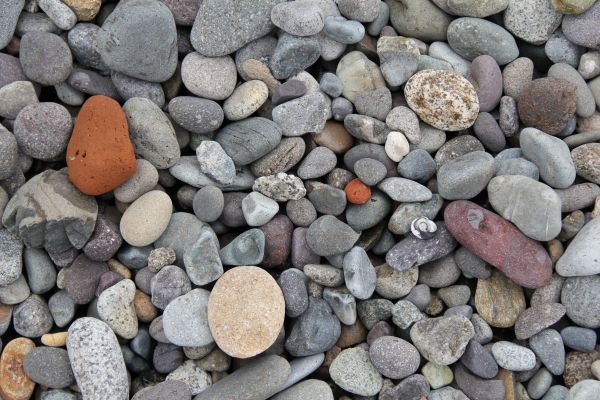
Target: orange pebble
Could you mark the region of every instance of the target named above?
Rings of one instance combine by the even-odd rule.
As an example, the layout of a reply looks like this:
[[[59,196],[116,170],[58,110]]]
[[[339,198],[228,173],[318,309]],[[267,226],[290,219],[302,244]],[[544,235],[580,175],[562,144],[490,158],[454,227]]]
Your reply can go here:
[[[92,96],[84,103],[80,111],[70,140],[67,149],[66,159],[68,167],[69,180],[82,192],[89,195],[99,195],[112,190],[127,180],[135,173],[137,166],[133,146],[129,137],[127,119],[118,102],[106,96]]]
[[[344,190],[346,194],[348,201],[353,204],[364,204],[370,199],[371,195],[371,191],[370,187],[364,184],[360,179],[356,178],[349,182],[346,186]]]

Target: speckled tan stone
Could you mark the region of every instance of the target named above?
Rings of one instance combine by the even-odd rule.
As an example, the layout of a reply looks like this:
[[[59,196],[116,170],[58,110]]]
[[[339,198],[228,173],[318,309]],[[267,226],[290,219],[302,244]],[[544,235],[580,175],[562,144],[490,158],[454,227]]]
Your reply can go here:
[[[60,332],[44,334],[41,338],[41,342],[45,345],[51,347],[63,347],[66,345],[66,341],[68,336],[68,332],[64,331],[65,332]]]
[[[153,321],[156,317],[158,313],[156,307],[152,304],[150,296],[146,294],[139,290],[136,290],[134,300],[134,306],[137,318],[142,322],[148,323]]]
[[[71,8],[76,15],[79,21],[89,21],[93,20],[98,13],[100,9],[102,2],[101,0],[63,0],[61,1]]]
[[[499,271],[494,269],[491,276],[486,279],[479,279],[477,285],[475,296],[475,302],[476,310],[484,320],[493,327],[504,328],[513,327],[518,317],[525,309],[525,298],[522,288],[507,278],[504,274]]]
[[[232,357],[243,358],[251,357],[264,351],[274,343],[283,325],[285,314],[285,304],[282,292],[274,279],[263,269],[252,266],[241,266],[229,270],[217,281],[211,293],[208,304],[208,319],[210,330],[219,348]]]
[[[33,392],[35,384],[25,373],[23,367],[24,359],[27,353],[36,347],[34,342],[27,338],[19,337],[7,343],[0,358],[0,394],[4,400],[25,400],[29,399]]]
[[[436,128],[447,131],[457,131],[465,129],[473,125],[479,113],[479,101],[473,85],[466,79],[454,71],[430,70],[424,70],[413,75],[408,81],[405,86],[404,92],[406,100],[410,108],[417,113],[422,120]]]

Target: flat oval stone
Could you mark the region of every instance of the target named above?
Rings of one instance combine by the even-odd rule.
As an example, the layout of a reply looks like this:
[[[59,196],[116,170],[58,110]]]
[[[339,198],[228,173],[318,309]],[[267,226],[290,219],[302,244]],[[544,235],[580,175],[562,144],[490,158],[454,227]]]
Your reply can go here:
[[[561,139],[554,137],[535,128],[525,128],[521,132],[519,137],[521,149],[525,158],[534,163],[539,169],[540,178],[553,188],[566,189],[572,185],[576,176],[576,169],[568,147]]]
[[[416,372],[420,363],[420,354],[414,346],[405,340],[392,336],[383,336],[374,340],[370,345],[369,352],[371,361],[377,370],[383,375],[391,379],[402,379]]]
[[[168,7],[158,1],[150,2],[143,0],[132,0],[115,9],[106,19],[97,34],[97,50],[108,67],[114,70],[135,78],[152,82],[163,82],[169,79],[175,72],[177,65],[177,33],[174,18]]]
[[[179,96],[172,99],[168,104],[169,114],[177,124],[191,132],[200,134],[211,133],[215,131],[222,125],[224,117],[223,111],[220,105],[214,101],[192,96]]]
[[[445,210],[444,217],[449,230],[456,239],[460,243],[472,252],[497,268],[519,285],[530,288],[542,287],[550,281],[552,272],[552,262],[546,250],[538,243],[522,234],[516,227],[501,217],[469,201],[460,200],[451,203]]]
[[[310,249],[317,254],[323,256],[330,256],[346,252],[351,249],[358,239],[360,235],[349,226],[333,216],[329,215],[325,215],[313,222],[308,229],[306,236],[307,243]]]
[[[252,163],[250,167],[254,175],[258,177],[272,175],[281,172],[287,172],[297,164],[302,158],[305,152],[306,145],[303,139],[299,137],[287,137],[281,139],[280,143],[270,152]]]
[[[546,303],[530,307],[520,314],[515,324],[515,330],[516,338],[519,340],[527,339],[536,334],[549,327],[560,320],[566,314],[566,309],[561,303]]]
[[[569,15],[564,17],[562,27],[562,31],[569,40],[575,44],[580,45],[585,47],[596,48],[600,45],[600,30],[598,27],[598,23],[600,19],[600,6],[597,2],[584,12],[577,15]]]
[[[324,381],[313,379],[308,379],[296,384],[274,396],[271,400],[291,400],[309,398],[315,400],[334,400],[334,395],[329,385]]]
[[[516,322],[519,316],[525,309],[525,299],[522,288],[511,281],[505,275],[494,269],[490,278],[484,279],[478,279],[475,297],[475,306],[479,315],[488,323],[494,327],[505,328],[512,327]]]
[[[596,218],[586,224],[577,234],[570,243],[561,257],[556,264],[556,270],[559,275],[567,277],[572,276],[585,276],[600,273],[600,256],[598,247],[596,244],[600,237],[600,219]]]
[[[393,268],[399,271],[405,271],[415,266],[419,266],[424,264],[441,258],[451,253],[457,245],[456,241],[447,228],[444,222],[437,222],[437,230],[432,238],[424,240],[418,238],[411,233],[389,250],[386,255],[386,262]]]
[[[253,117],[227,125],[220,130],[215,138],[238,167],[252,163],[276,148],[281,141],[282,131],[280,127],[272,121],[261,117]]]
[[[67,351],[61,348],[39,347],[31,350],[25,356],[23,367],[28,377],[38,384],[57,389],[65,388],[73,384],[75,380],[68,357]]]
[[[521,121],[527,126],[533,127],[552,135],[560,133],[575,112],[577,103],[576,90],[576,86],[572,83],[564,79],[546,78],[541,78],[533,81],[525,87],[518,100],[518,111]]]
[[[158,239],[167,228],[171,217],[172,209],[172,205],[170,197],[166,193],[157,190],[153,190],[141,196],[127,208],[120,221],[120,230],[124,240],[128,243],[134,246],[144,246],[152,243]]]
[[[473,126],[479,111],[479,101],[475,90],[470,82],[455,72],[436,70],[425,70],[417,73],[411,77],[405,85],[404,92],[409,107],[418,114],[423,121],[439,129],[449,131],[458,131]]]
[[[600,327],[600,276],[596,275],[591,276],[571,277],[566,279],[561,292],[561,302],[566,308],[567,316],[576,324],[583,327],[595,329]]]
[[[7,343],[0,358],[0,391],[4,397],[8,399],[21,400],[28,400],[33,393],[35,387],[35,383],[27,375],[24,369],[24,361],[28,353],[36,347],[33,341],[29,339],[20,337],[12,340]]]
[[[193,25],[190,37],[192,45],[199,53],[210,57],[223,56],[234,52],[249,43],[268,34],[274,27],[270,17],[273,6],[281,2],[281,0],[228,0],[224,1],[218,0],[208,0],[201,3]]]
[[[66,161],[69,168],[69,178],[79,190],[86,194],[93,195],[99,195],[110,191],[125,182],[135,173],[137,166],[133,147],[129,135],[127,119],[119,104],[114,100],[105,96],[92,96],[83,105],[79,112],[67,149]]]
[[[248,117],[258,110],[267,100],[269,95],[267,85],[263,82],[259,80],[251,80],[242,84],[235,89],[231,96],[227,99],[223,105],[223,110],[226,118],[231,121],[241,120]]]
[[[561,204],[560,199],[553,189],[546,185],[524,176],[509,175],[492,178],[488,186],[488,194],[490,202],[495,211],[514,224],[530,238],[540,241],[548,241],[555,238],[560,232],[562,226],[561,215]]]
[[[343,56],[337,64],[336,74],[343,84],[343,96],[352,102],[356,100],[356,98],[360,92],[377,89],[385,86],[385,81],[378,65],[369,60],[364,53],[358,51],[353,51]]]
[[[591,182],[598,184],[600,184],[600,162],[598,161],[600,158],[600,143],[588,143],[575,148],[571,153],[575,166],[578,175]]]
[[[438,182],[438,190],[440,195],[447,200],[470,199],[476,196],[485,189],[489,181],[493,178],[495,171],[495,166],[493,157],[488,153],[481,151],[474,151],[448,161],[439,168],[437,176]]]
[[[383,384],[383,379],[377,370],[370,361],[369,354],[363,348],[357,347],[344,350],[334,359],[329,369],[332,380],[343,389],[349,392],[362,396],[372,396],[377,394],[380,390]]]
[[[264,351],[274,343],[283,325],[285,314],[285,304],[283,295],[275,280],[261,268],[249,266],[243,266],[228,270],[216,283],[210,295],[208,303],[208,322],[215,341],[223,351],[233,357],[242,358],[251,357]]]
[[[67,342],[67,350],[75,378],[83,396],[90,399],[97,400],[109,398],[117,400],[125,400],[129,398],[129,388],[127,372],[122,353],[115,335],[107,324],[95,318],[85,317],[76,320],[70,327]]]
[[[482,379],[469,373],[466,368],[461,365],[458,365],[454,372],[457,385],[463,392],[459,392],[460,395],[452,391],[451,395],[456,397],[440,397],[439,400],[444,400],[448,399],[457,400],[464,400],[465,398],[474,399],[480,398],[490,400],[503,400],[505,397],[505,389],[504,382],[499,379]],[[432,397],[432,400],[438,400],[438,397]]]
[[[228,56],[218,57],[206,57],[198,53],[192,52],[187,55],[182,62],[181,71],[181,76],[183,83],[188,90],[197,96],[208,99],[215,100],[223,100],[229,97],[234,91],[237,80],[235,64],[232,58]]]
[[[19,59],[24,72],[27,77],[33,81],[47,86],[59,84],[67,79],[73,68],[73,59],[69,47],[61,37],[52,33],[39,31],[33,31],[25,34],[21,37]]]
[[[198,400],[229,399],[242,398],[267,399],[279,391],[290,375],[291,371],[290,365],[285,358],[275,355],[267,355],[257,359],[216,382],[203,391],[193,399]]]
[[[510,371],[526,371],[534,368],[536,361],[535,354],[527,348],[507,341],[500,341],[493,344],[492,349],[492,353],[499,366]]]
[[[175,132],[171,122],[159,107],[154,102],[145,98],[138,97],[127,100],[123,106],[123,109],[128,119],[130,137],[134,144],[136,154],[150,162],[158,169],[165,169],[174,165],[180,159],[180,150]]]
[[[464,316],[447,316],[418,321],[414,324],[410,331],[410,338],[423,357],[434,363],[442,365],[449,365],[457,361],[463,354],[469,342],[474,337],[474,328],[470,321]]]
[[[447,36],[448,42],[453,49],[459,54],[469,60],[472,60],[481,55],[488,55],[494,58],[499,65],[504,65],[516,59],[519,55],[519,50],[514,39],[511,34],[500,26],[484,19],[478,18],[465,17],[456,19],[450,23],[448,27]]]
[[[168,304],[163,313],[163,327],[165,335],[170,342],[177,345],[191,347],[204,346],[214,342],[208,325],[207,308],[210,293],[206,290],[202,289],[195,289],[187,293],[174,299]]]
[[[138,334],[138,320],[134,306],[135,288],[135,283],[129,279],[124,279],[102,291],[98,298],[97,305],[98,314],[103,321],[107,323],[116,334],[126,339],[132,339]]]
[[[341,333],[341,326],[340,321],[335,315],[331,308],[325,300],[309,296],[309,304],[307,310],[296,319],[293,324],[289,335],[285,342],[285,349],[292,355],[296,357],[310,356],[330,350],[335,344],[339,338]]]

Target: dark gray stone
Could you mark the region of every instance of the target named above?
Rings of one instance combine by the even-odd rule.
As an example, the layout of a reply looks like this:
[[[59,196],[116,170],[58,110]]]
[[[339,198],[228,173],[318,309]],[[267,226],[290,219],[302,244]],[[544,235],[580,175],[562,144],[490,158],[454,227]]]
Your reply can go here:
[[[324,352],[334,346],[341,333],[341,326],[339,321],[329,306],[324,300],[310,297],[308,308],[299,318],[295,320],[289,335],[285,343],[285,347],[288,352],[295,357],[312,355]]]

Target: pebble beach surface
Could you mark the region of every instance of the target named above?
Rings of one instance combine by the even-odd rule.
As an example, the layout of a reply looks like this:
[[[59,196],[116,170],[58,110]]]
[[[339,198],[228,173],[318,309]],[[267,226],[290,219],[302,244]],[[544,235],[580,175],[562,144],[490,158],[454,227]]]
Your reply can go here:
[[[600,0],[0,0],[0,400],[599,400],[600,393]]]

